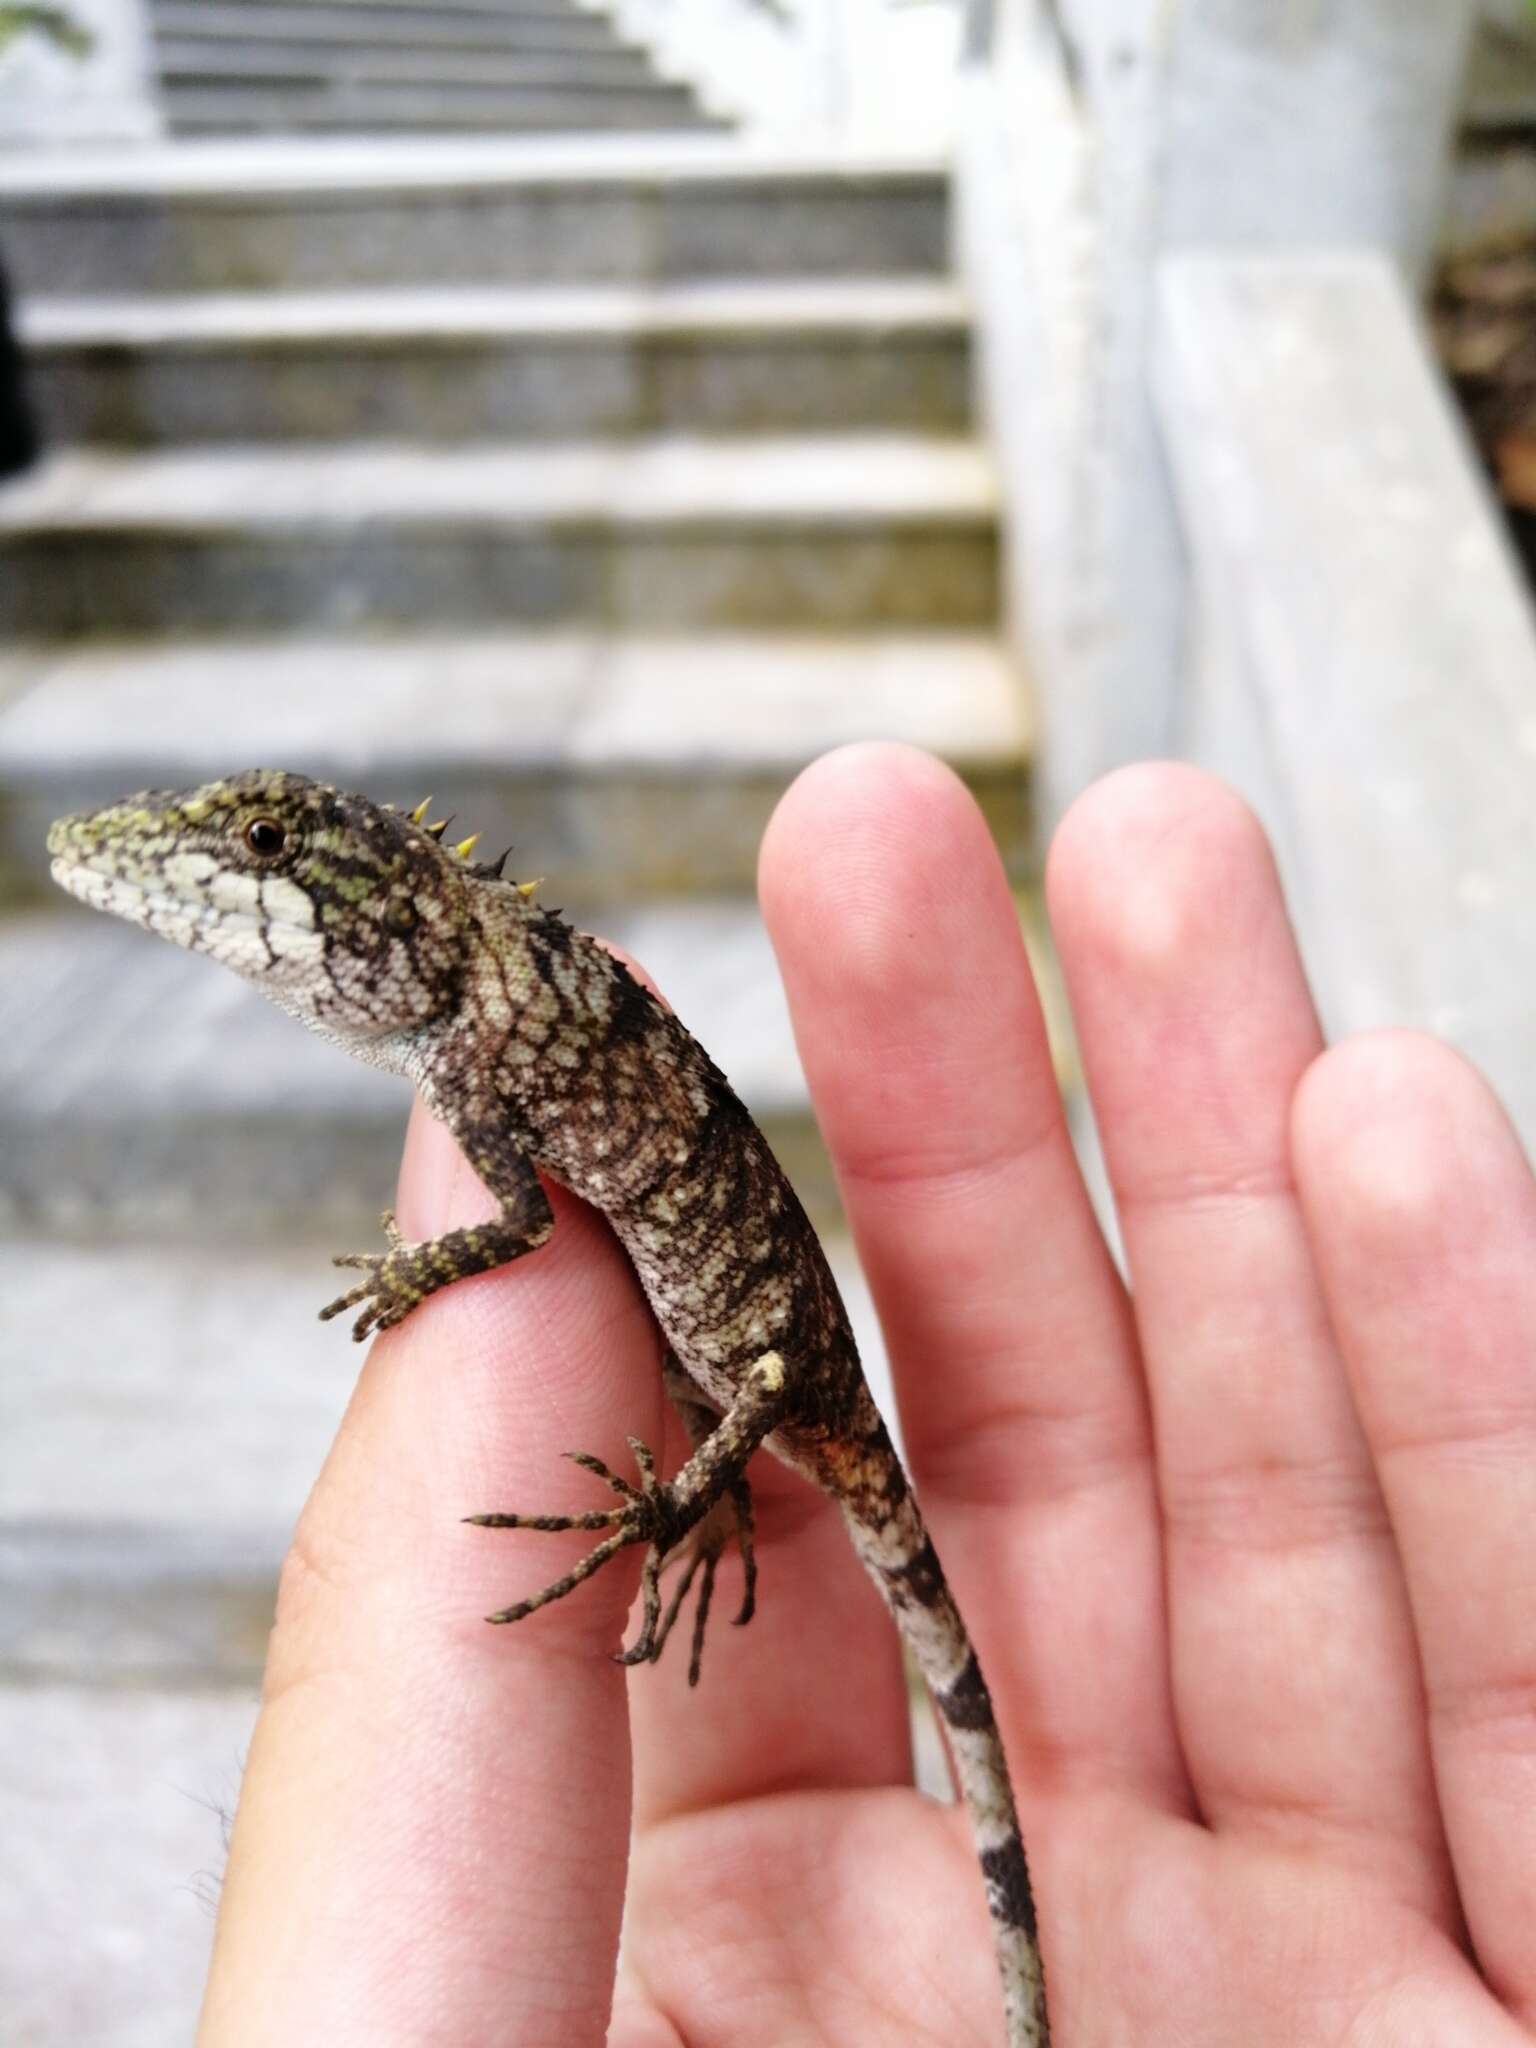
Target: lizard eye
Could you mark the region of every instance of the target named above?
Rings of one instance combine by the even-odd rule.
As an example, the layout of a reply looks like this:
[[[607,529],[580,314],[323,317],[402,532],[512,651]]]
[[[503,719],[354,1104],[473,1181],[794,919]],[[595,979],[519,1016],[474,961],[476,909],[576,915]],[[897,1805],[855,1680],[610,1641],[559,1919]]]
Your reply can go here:
[[[245,843],[252,853],[263,859],[271,859],[281,853],[286,843],[287,835],[284,826],[274,818],[262,816],[251,820],[245,828],[243,836]]]

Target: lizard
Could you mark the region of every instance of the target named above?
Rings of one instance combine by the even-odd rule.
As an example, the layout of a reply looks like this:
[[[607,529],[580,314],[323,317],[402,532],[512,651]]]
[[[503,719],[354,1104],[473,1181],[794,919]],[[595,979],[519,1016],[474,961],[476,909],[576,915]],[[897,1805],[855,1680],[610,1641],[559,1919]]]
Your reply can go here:
[[[696,1574],[700,1574],[689,1679],[696,1682],[715,1571],[735,1518],[746,1583],[739,1622],[751,1617],[756,1581],[747,1462],[761,1445],[831,1497],[932,1693],[970,1818],[1001,1971],[1007,2048],[1047,2048],[1049,2033],[1034,1900],[1001,1738],[984,1676],[893,1442],[868,1389],[844,1306],[814,1228],[753,1118],[701,1044],[618,957],[505,876],[505,864],[474,861],[475,835],[451,846],[425,804],[408,813],[284,770],[254,770],[185,791],[148,791],[52,824],[47,841],[53,876],[72,896],[224,963],[301,1022],[364,1061],[407,1077],[456,1140],[499,1206],[495,1219],[412,1244],[385,1213],[385,1250],[336,1258],[361,1277],[320,1313],[325,1319],[355,1310],[354,1339],[393,1328],[439,1288],[537,1251],[554,1229],[541,1173],[602,1211],[633,1265],[665,1343],[663,1377],[694,1447],[679,1473],[661,1482],[648,1446],[630,1437],[638,1484],[584,1451],[570,1454],[613,1492],[613,1505],[580,1513],[479,1513],[463,1518],[482,1527],[591,1531],[596,1545],[561,1578],[486,1618],[508,1625],[567,1595],[627,1546],[644,1545],[639,1634],[619,1657],[632,1666],[658,1657]],[[659,1574],[674,1559],[685,1567],[664,1613]]]

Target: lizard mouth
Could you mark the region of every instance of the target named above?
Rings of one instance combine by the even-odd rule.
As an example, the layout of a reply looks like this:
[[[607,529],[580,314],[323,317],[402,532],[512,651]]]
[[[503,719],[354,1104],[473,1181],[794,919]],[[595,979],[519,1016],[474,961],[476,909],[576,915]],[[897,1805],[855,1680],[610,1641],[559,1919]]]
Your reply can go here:
[[[148,930],[183,949],[212,956],[248,980],[259,982],[271,995],[306,984],[324,950],[323,935],[283,915],[284,905],[265,900],[274,885],[216,873],[180,874],[175,859],[151,874],[123,874],[117,850],[82,845],[57,828],[50,836],[51,874],[65,891],[88,906]]]
[[[192,949],[215,926],[227,927],[232,920],[231,913],[217,913],[209,904],[154,891],[134,879],[91,865],[89,858],[55,855],[51,863],[52,878],[69,894],[94,909],[104,911]],[[255,930],[254,918],[243,920]]]

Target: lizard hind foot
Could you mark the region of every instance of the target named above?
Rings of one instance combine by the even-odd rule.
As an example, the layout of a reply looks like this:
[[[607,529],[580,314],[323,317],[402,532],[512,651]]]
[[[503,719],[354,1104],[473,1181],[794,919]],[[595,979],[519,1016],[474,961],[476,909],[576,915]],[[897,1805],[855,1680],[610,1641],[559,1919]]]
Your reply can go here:
[[[623,1548],[642,1541],[648,1546],[644,1583],[652,1588],[663,1557],[686,1530],[669,1488],[657,1481],[653,1456],[645,1444],[632,1436],[628,1441],[640,1474],[639,1487],[613,1471],[599,1458],[584,1452],[565,1453],[570,1460],[599,1477],[620,1497],[618,1506],[569,1514],[537,1515],[495,1512],[464,1516],[465,1523],[484,1528],[520,1528],[551,1532],[571,1530],[608,1530],[608,1535],[567,1572],[536,1593],[486,1617],[489,1623],[500,1625],[516,1622],[574,1591]]]
[[[575,1515],[478,1514],[464,1519],[481,1527],[606,1530],[604,1538],[567,1573],[527,1599],[487,1617],[493,1623],[512,1623],[571,1592],[623,1548],[639,1541],[648,1546],[641,1577],[642,1623],[637,1640],[617,1656],[626,1665],[655,1660],[676,1620],[693,1579],[704,1571],[689,1678],[695,1681],[718,1561],[730,1533],[727,1519],[711,1512],[730,1499],[742,1548],[746,1578],[740,1623],[751,1617],[755,1595],[751,1502],[744,1471],[748,1460],[782,1415],[786,1370],[780,1355],[769,1351],[752,1366],[731,1405],[670,1483],[658,1482],[652,1453],[638,1438],[628,1438],[640,1477],[637,1487],[588,1454],[578,1454],[574,1461],[599,1477],[620,1497],[617,1506]],[[700,1531],[681,1582],[663,1618],[659,1578],[664,1564],[694,1530]]]
[[[626,1665],[659,1660],[697,1579],[698,1585],[688,1671],[689,1687],[699,1684],[702,1656],[719,1564],[734,1533],[742,1555],[745,1582],[741,1606],[733,1622],[738,1627],[750,1621],[755,1610],[756,1566],[752,1504],[749,1483],[743,1478],[732,1485],[727,1494],[696,1529],[691,1542],[664,1562],[682,1564],[665,1610],[648,1639],[644,1628],[636,1644],[619,1656]]]

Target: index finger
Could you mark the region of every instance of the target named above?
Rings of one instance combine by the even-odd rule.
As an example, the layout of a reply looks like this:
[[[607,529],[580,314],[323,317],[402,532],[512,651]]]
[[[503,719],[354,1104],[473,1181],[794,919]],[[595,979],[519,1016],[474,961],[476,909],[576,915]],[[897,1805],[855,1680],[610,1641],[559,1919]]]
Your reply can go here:
[[[654,1334],[633,1277],[599,1220],[555,1193],[557,1230],[537,1257],[448,1287],[374,1345],[285,1567],[261,1710],[238,1812],[199,2041],[206,2048],[321,2040],[334,2045],[451,2038],[595,2048],[606,2032],[622,1903],[629,1825],[629,1749],[624,1674],[612,1661],[640,1560],[620,1558],[581,1592],[511,1628],[489,1628],[482,1617],[567,1567],[586,1538],[464,1528],[467,1512],[608,1505],[594,1479],[559,1461],[561,1451],[587,1448],[623,1466],[623,1426],[654,1437],[660,1405]],[[444,1130],[417,1111],[402,1172],[400,1222],[408,1239],[486,1218],[495,1206]]]

